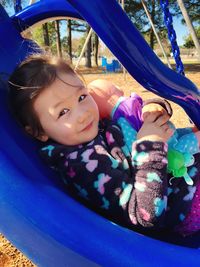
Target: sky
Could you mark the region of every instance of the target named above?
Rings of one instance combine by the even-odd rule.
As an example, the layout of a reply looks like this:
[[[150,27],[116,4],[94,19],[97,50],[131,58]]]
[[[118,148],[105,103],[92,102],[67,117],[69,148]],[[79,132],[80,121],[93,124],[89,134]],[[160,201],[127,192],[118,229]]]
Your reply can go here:
[[[179,18],[175,18],[174,16],[173,20],[173,24],[177,37],[177,42],[179,46],[182,45],[183,45],[184,41],[184,36],[187,36],[189,33],[189,31],[186,25],[184,25],[181,23],[181,19]]]
[[[186,26],[181,23],[181,18],[179,18],[173,17],[173,24],[177,37],[177,42],[179,46],[183,45],[184,41],[184,36],[188,35],[189,33],[189,32]],[[8,14],[11,15],[13,14],[13,9],[10,9],[6,11],[10,13]],[[27,1],[28,4],[30,0],[24,0],[23,2]],[[62,29],[61,30],[62,32]]]

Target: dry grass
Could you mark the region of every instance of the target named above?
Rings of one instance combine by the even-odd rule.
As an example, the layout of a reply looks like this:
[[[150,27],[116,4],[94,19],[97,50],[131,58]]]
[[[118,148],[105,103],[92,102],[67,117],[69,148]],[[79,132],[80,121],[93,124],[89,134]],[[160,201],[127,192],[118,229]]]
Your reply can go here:
[[[143,99],[147,99],[156,96],[146,90],[142,87],[132,78],[128,75],[126,75],[126,80],[124,79],[123,74],[102,74],[102,69],[95,69],[89,70],[85,69],[80,71],[84,74],[85,81],[88,83],[93,80],[101,78],[101,79],[105,79],[109,80],[113,82],[119,86],[124,89],[125,94],[128,95],[133,91],[139,94]],[[31,267],[35,266],[27,259],[0,234],[0,267]],[[172,104],[173,109],[174,113],[172,120],[177,127],[185,127],[190,125],[188,118],[184,111],[180,107],[173,103]],[[191,65],[187,64],[185,69],[187,74],[186,76],[196,84],[200,89],[200,64]]]

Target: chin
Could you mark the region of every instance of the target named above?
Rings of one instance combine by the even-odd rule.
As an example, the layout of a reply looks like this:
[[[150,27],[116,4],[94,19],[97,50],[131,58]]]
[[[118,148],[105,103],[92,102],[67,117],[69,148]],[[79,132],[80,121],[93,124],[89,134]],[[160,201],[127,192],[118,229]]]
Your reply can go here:
[[[96,137],[98,134],[98,130],[94,131],[88,134],[88,137],[86,142],[89,142],[96,138]]]

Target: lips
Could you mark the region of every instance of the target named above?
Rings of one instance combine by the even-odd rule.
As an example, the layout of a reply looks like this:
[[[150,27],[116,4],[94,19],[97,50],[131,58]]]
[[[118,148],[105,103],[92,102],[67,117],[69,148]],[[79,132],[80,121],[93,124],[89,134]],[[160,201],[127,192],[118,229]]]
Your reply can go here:
[[[93,121],[89,123],[86,127],[82,129],[82,133],[84,131],[87,131],[91,129],[93,124]]]

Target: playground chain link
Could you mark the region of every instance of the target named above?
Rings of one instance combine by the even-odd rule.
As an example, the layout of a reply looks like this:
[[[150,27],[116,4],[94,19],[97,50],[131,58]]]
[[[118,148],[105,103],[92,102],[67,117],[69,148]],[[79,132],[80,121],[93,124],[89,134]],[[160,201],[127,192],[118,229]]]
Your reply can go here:
[[[184,72],[184,68],[180,55],[180,50],[177,43],[176,38],[176,33],[173,27],[173,21],[172,16],[170,12],[168,7],[169,5],[169,1],[167,0],[161,0],[160,3],[160,5],[163,11],[164,15],[164,21],[167,28],[168,33],[168,37],[170,41],[172,47],[172,51],[176,64],[176,69],[179,74],[185,75]]]

